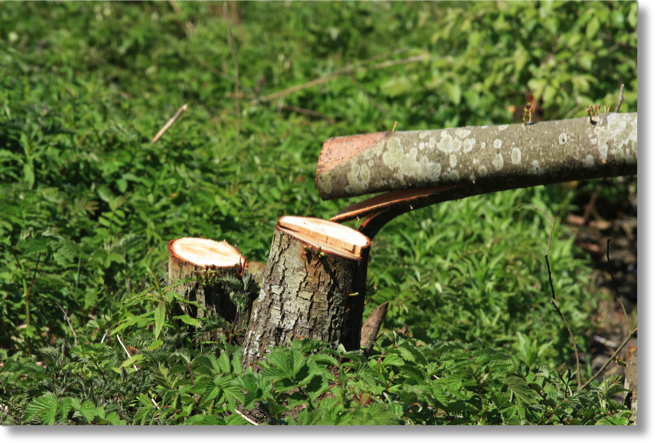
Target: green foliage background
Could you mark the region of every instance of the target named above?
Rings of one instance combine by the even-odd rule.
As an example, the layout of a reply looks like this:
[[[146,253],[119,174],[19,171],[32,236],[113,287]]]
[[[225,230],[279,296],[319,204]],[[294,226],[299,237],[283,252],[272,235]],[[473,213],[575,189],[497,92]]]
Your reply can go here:
[[[523,107],[530,92],[540,101],[546,121],[582,116],[589,103],[615,106],[621,82],[627,87],[621,112],[637,112],[637,2],[238,3],[224,10],[224,3],[178,3],[179,13],[168,3],[69,3],[3,3],[0,7],[0,215],[0,348],[5,376],[0,401],[13,407],[13,420],[66,421],[73,415],[100,423],[136,420],[126,393],[112,420],[103,412],[84,412],[85,400],[99,408],[109,400],[90,399],[84,388],[68,403],[48,384],[21,386],[16,377],[28,365],[36,373],[62,375],[53,362],[63,362],[75,338],[61,310],[68,312],[79,345],[74,355],[97,352],[108,385],[136,376],[153,396],[157,386],[178,389],[160,373],[151,377],[107,369],[121,366],[123,352],[112,336],[101,346],[102,334],[122,324],[133,345],[152,346],[158,299],[147,296],[164,273],[167,241],[177,237],[196,236],[235,242],[248,259],[266,262],[274,225],[282,214],[329,218],[354,200],[321,202],[314,184],[315,166],[323,141],[330,137],[387,130],[397,121],[400,130],[512,123],[510,106]],[[575,209],[579,195],[601,188],[601,200],[611,204],[628,184],[606,179],[581,185],[576,191],[558,185],[506,192],[442,204],[403,216],[384,228],[373,245],[367,314],[382,302],[391,301],[383,339],[371,363],[399,342],[389,332],[407,324],[413,338],[428,365],[448,341],[492,347],[510,359],[523,381],[531,371],[566,392],[557,377],[573,362],[570,338],[549,303],[548,278],[543,260],[550,224],[541,214],[517,205],[530,202],[561,219]],[[556,293],[582,352],[587,352],[592,318],[600,296],[589,282],[589,260],[577,252],[569,228],[557,224],[551,258]],[[538,422],[514,396],[515,415],[503,416],[500,399],[474,409],[425,405],[453,414],[450,420],[415,416],[389,405],[411,399],[386,401],[381,390],[366,391],[395,415],[388,420],[407,423],[466,422],[484,422],[494,409],[503,422]],[[361,68],[355,73],[269,102],[250,100],[330,74],[353,64]],[[170,347],[182,353],[192,338],[180,336],[183,319],[168,319],[164,330]],[[44,369],[31,362],[30,345],[40,361],[48,358],[38,348],[62,345],[65,352]],[[149,140],[184,102],[189,108],[155,146]],[[228,44],[228,17],[237,49],[241,100],[236,114],[234,57]],[[78,357],[66,371],[91,370],[93,359]],[[342,399],[345,412],[356,394],[367,418],[359,386]],[[308,109],[337,121],[290,111],[285,106]],[[420,56],[425,60],[381,67],[377,64]],[[586,422],[602,422],[599,399]],[[239,420],[231,403],[220,420]],[[383,385],[396,373],[411,386],[406,370],[391,370]],[[29,309],[31,322],[26,324],[26,299],[35,274]],[[176,421],[208,411],[198,407]],[[24,409],[36,397],[43,408]],[[591,365],[585,364],[582,377],[591,375]],[[56,409],[47,419],[38,412]],[[157,372],[167,365],[154,359]]]

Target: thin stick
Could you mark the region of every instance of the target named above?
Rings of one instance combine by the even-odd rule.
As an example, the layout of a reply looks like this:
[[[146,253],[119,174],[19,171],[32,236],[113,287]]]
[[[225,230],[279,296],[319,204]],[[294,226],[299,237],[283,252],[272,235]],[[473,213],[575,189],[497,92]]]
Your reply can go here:
[[[552,294],[552,298],[551,302],[565,324],[571,337],[573,343],[576,359],[577,375],[577,379],[578,385],[579,387],[581,382],[580,375],[580,361],[577,346],[571,329],[569,325],[558,306],[555,296],[554,288],[552,280],[551,272],[549,264],[548,255],[545,256],[548,270],[549,278]]]
[[[579,387],[581,382],[580,375],[580,360],[576,342],[570,326],[560,310],[556,299],[550,266],[548,257],[551,246],[553,232],[554,232],[555,221],[543,210],[529,203],[518,206],[517,209],[523,206],[530,206],[544,214],[552,223],[549,239],[547,251],[545,258],[547,265],[548,273],[552,296],[551,302],[559,315],[564,322],[571,337],[574,348],[576,358],[577,378],[578,385]]]
[[[620,108],[623,101],[624,95],[624,84],[621,84],[620,90],[619,99],[614,111],[616,113],[618,113]]]
[[[237,409],[235,407],[235,412],[240,415],[247,421],[252,424],[256,426],[258,426],[260,425],[256,422],[252,420],[246,416]]]
[[[405,59],[399,60],[386,61],[375,65],[369,68],[363,67],[355,67],[353,66],[344,68],[326,76],[311,81],[303,84],[288,88],[284,90],[270,94],[261,98],[262,101],[270,101],[311,87],[329,82],[343,76],[374,69],[381,69],[400,64],[406,64],[428,60],[430,54],[423,54],[423,55],[411,57]]]
[[[331,124],[335,124],[338,122],[332,118],[319,112],[303,108],[282,104],[280,108],[291,111],[301,114],[307,115],[323,119],[327,121]]]
[[[104,334],[102,339],[101,340],[101,344],[105,342],[104,341],[107,335],[108,331],[107,329]]]
[[[55,302],[60,309],[61,309],[64,314],[64,317],[72,331],[74,336],[74,341],[76,347],[77,345],[77,336],[72,325],[69,317],[62,307],[59,303],[55,301]]]
[[[30,318],[30,301],[34,283],[36,276],[40,260],[41,253],[39,253],[33,276],[29,289],[25,297],[26,315],[26,325],[29,327],[31,323]],[[33,353],[31,341],[29,337],[30,336],[26,336],[26,341],[28,345],[28,349],[31,355]]]
[[[552,225],[550,233],[549,238],[548,246],[546,255],[548,257],[551,246],[551,242],[555,224],[554,220],[544,211],[541,209],[533,205],[528,203],[529,204],[523,204],[518,206],[516,209],[518,209],[524,206],[530,206],[537,210],[541,212],[551,221]]]
[[[155,144],[164,134],[176,121],[182,114],[187,108],[187,104],[185,104],[179,108],[175,115],[164,125],[151,141],[151,144]]]
[[[632,337],[637,332],[638,328],[633,329],[629,334],[623,342],[614,353],[596,373],[588,380],[585,384],[578,388],[579,391],[587,387],[609,364],[627,344]]]
[[[628,325],[630,325],[630,319],[628,315],[624,305],[619,295],[618,288],[614,278],[612,266],[609,254],[609,245],[611,241],[611,238],[608,238],[607,241],[606,251],[607,259],[609,264],[609,268],[611,277],[614,287],[616,295],[616,296],[622,307],[625,316],[628,322]]]
[[[117,338],[119,342],[123,348],[129,359],[131,356],[121,340],[119,335],[117,333]],[[135,364],[133,366],[136,372],[138,369]]]
[[[175,0],[168,0],[169,3],[174,10],[177,15],[181,15],[182,13],[182,12],[179,6]]]
[[[208,69],[214,74],[222,78],[235,83],[235,79],[227,74],[223,73],[223,72],[218,70],[209,64],[205,59],[201,57],[198,59],[199,63]]]
[[[231,19],[227,18],[228,30],[228,44],[234,60],[235,68],[235,90],[236,98],[237,128],[237,144],[239,143],[241,126],[241,117],[239,95],[239,89],[240,85],[239,78],[239,73],[238,54],[235,42],[232,33]],[[227,1],[224,4],[224,16],[227,17]]]

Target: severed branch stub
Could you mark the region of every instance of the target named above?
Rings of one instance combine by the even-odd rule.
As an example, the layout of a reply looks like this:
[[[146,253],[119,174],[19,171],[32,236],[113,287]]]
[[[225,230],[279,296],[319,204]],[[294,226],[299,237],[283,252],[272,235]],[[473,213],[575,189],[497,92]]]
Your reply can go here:
[[[242,360],[244,368],[261,358],[270,346],[285,345],[293,339],[311,338],[329,343],[335,347],[340,343],[348,350],[359,349],[364,298],[358,290],[357,272],[361,261],[367,256],[371,241],[359,232],[339,224],[315,218],[286,216],[278,220],[257,304],[254,310],[243,347]]]
[[[316,182],[321,198],[327,200],[384,192],[392,192],[449,186],[458,188],[479,187],[482,194],[488,186],[515,183],[514,189],[535,184],[544,185],[577,180],[637,174],[637,113],[607,113],[598,115],[592,126],[587,118],[543,122],[526,126],[522,124],[444,129],[438,130],[381,132],[328,139],[324,144],[317,165]]]
[[[227,278],[240,279],[245,265],[245,258],[240,253],[238,249],[230,245],[226,241],[220,242],[208,239],[187,237],[170,241],[168,246],[169,258],[169,285],[178,280],[193,279],[179,285],[174,290],[186,300],[198,303],[200,310],[197,306],[180,304],[180,308],[183,313],[195,318],[203,318],[218,315],[232,325],[237,313],[237,307],[231,299],[230,294],[234,290],[223,280]],[[240,313],[238,329],[246,329],[253,300],[249,300],[244,311]],[[217,340],[217,335],[213,333],[205,335],[204,340]]]
[[[379,306],[369,315],[362,328],[360,346],[366,354],[370,353],[377,339],[377,335],[385,318],[387,311],[389,302],[385,302]]]

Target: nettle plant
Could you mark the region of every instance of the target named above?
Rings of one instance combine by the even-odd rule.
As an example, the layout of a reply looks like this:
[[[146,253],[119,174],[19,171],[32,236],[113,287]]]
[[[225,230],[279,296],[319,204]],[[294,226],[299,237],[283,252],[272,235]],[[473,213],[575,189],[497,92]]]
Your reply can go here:
[[[16,353],[9,357],[3,351],[2,360],[0,402],[5,405],[0,413],[0,424],[248,424],[295,425],[324,424],[629,424],[631,412],[613,398],[624,391],[620,376],[614,376],[583,391],[575,391],[575,374],[570,371],[563,375],[543,367],[517,366],[509,354],[497,351],[480,341],[468,344],[453,342],[422,342],[401,333],[385,333],[367,357],[360,351],[346,352],[342,346],[332,350],[328,344],[310,339],[294,340],[289,347],[275,347],[256,365],[242,369],[241,348],[223,341],[195,350],[185,347],[190,335],[167,328],[157,339],[153,330],[137,332],[126,338],[124,343],[139,353],[125,360],[119,342],[42,348],[37,351],[43,363],[37,363],[36,357]]]

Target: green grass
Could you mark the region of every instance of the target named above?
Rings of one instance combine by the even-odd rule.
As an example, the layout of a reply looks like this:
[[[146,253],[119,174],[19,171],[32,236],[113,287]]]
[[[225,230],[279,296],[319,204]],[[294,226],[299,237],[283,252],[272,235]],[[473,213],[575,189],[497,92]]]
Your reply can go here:
[[[179,16],[169,3],[70,3],[5,3],[0,9],[0,150],[0,343],[10,356],[51,345],[71,344],[75,340],[59,306],[68,312],[79,343],[98,343],[104,333],[125,319],[153,309],[147,302],[134,303],[136,295],[151,287],[148,269],[162,277],[167,241],[186,235],[234,242],[248,259],[266,262],[275,223],[282,214],[329,218],[356,199],[321,202],[314,183],[316,163],[323,142],[330,137],[391,129],[397,120],[398,130],[512,123],[510,106],[523,107],[528,89],[542,103],[544,120],[582,116],[589,103],[615,106],[620,82],[627,85],[622,113],[637,110],[636,46],[636,3],[237,3],[238,22],[231,25],[238,54],[240,99],[238,117],[234,98],[236,74],[223,3],[179,3]],[[625,184],[606,179],[572,190],[560,185],[505,192],[446,203],[402,216],[384,228],[373,244],[366,315],[384,300],[391,303],[384,327],[388,333],[407,324],[419,343],[431,344],[451,340],[472,343],[478,340],[510,355],[516,365],[562,371],[574,364],[572,344],[565,327],[552,308],[544,258],[551,224],[537,211],[516,206],[530,202],[562,221],[590,187],[604,183],[605,198],[615,202]],[[571,230],[557,223],[550,257],[556,294],[583,354],[589,351],[592,317],[601,296],[590,284],[590,260],[574,246]],[[355,63],[366,69],[267,103],[250,100],[313,80]],[[149,141],[184,102],[189,106],[182,118],[153,146]],[[374,69],[375,64],[427,54],[429,60]],[[337,122],[285,110],[283,104],[317,112]],[[145,333],[147,321],[138,322],[123,333]],[[35,275],[29,306],[30,322],[27,326],[26,298]],[[589,363],[582,366],[583,377],[592,375]]]

